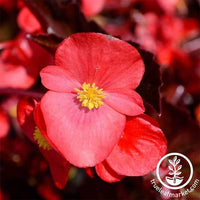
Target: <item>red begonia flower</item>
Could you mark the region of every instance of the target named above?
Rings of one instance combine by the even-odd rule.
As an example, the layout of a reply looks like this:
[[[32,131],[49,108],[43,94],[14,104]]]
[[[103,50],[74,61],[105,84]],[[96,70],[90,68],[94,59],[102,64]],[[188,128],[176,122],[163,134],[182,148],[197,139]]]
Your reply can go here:
[[[105,3],[105,0],[95,0],[97,1],[91,0],[81,0],[81,7],[84,14],[88,17],[92,16],[99,13],[102,10]]]
[[[68,161],[74,165],[80,167],[88,167],[93,166],[102,161],[108,156],[119,139],[123,132],[126,120],[125,115],[135,116],[144,112],[144,108],[142,98],[133,90],[139,85],[144,73],[144,65],[141,57],[137,50],[127,43],[107,35],[92,33],[78,33],[71,36],[64,40],[58,48],[55,57],[55,66],[48,66],[41,71],[42,82],[50,91],[45,94],[41,101],[41,108],[47,129],[47,136]]]
[[[41,123],[39,125],[35,123],[34,116],[34,111],[36,107],[37,109],[37,114],[35,114],[39,117],[37,118],[42,119],[42,116],[38,116],[41,112],[39,110],[39,105],[37,102],[30,98],[25,97],[19,101],[17,109],[17,113],[18,121],[22,129],[28,138],[34,143],[38,145],[41,152],[47,161],[49,165],[50,169],[52,175],[56,186],[61,189],[64,188],[65,184],[66,184],[70,167],[70,164],[58,153],[50,146],[47,145],[49,145],[47,141],[45,141],[45,136],[44,138],[43,132],[45,129],[45,124],[43,124],[44,120],[38,120],[37,119],[37,123]],[[35,139],[35,133],[41,134],[40,137],[40,141]],[[37,131],[41,131],[40,132],[36,132],[36,128],[37,126],[43,128],[43,130],[37,129]],[[46,146],[43,145],[46,144]]]
[[[40,24],[36,17],[35,17],[27,7],[25,7],[21,9],[18,15],[17,21],[20,28],[24,31],[29,33],[42,32],[42,29]]]
[[[114,148],[110,155],[106,158],[104,162],[97,165],[96,170],[99,176],[105,181],[110,182],[110,177],[107,175],[112,169],[115,174],[127,176],[141,176],[146,174],[152,171],[156,166],[161,157],[166,153],[167,142],[165,137],[158,125],[156,121],[150,117],[146,115],[142,114],[142,115],[135,117],[129,117],[127,120],[123,135],[118,143]]]
[[[35,82],[42,67],[47,65],[53,63],[53,58],[51,54],[45,50],[40,46],[32,41],[26,38],[25,33],[20,33],[14,40],[6,43],[7,45],[0,55],[0,88],[21,88],[26,89],[31,87]]]
[[[0,107],[0,139],[1,139],[7,136],[10,128],[9,119],[4,110],[2,110],[4,109]]]

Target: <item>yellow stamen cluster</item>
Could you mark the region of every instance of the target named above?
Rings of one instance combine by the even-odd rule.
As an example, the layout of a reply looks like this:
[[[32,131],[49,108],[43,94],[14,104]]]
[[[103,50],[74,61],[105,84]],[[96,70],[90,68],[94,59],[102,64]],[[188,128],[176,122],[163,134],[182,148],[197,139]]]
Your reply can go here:
[[[34,137],[33,137],[36,142],[38,143],[39,147],[43,148],[45,150],[51,150],[52,148],[47,141],[43,136],[40,131],[38,127],[36,125],[35,130],[35,132],[33,134]]]
[[[78,94],[77,99],[81,102],[82,102],[81,106],[89,108],[89,110],[92,110],[94,108],[98,109],[97,108],[103,105],[103,103],[102,99],[106,98],[106,96],[103,92],[103,89],[98,89],[94,82],[92,85],[84,83],[83,82],[82,89],[82,90],[75,88],[75,90],[77,93]]]

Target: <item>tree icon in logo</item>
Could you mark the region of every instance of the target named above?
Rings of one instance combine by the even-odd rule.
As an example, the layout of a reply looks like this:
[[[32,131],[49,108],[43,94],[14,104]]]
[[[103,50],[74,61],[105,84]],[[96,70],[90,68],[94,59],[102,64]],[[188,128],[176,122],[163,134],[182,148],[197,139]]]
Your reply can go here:
[[[191,161],[184,155],[180,153],[174,152],[167,154],[161,158],[157,165],[156,172],[157,177],[160,183],[164,186],[169,189],[175,190],[180,189],[188,185],[191,180],[193,176],[193,167]],[[163,163],[163,166],[166,166],[166,160],[168,164],[168,169],[170,170],[167,175],[168,176],[163,176],[163,172],[161,166]],[[181,173],[181,169],[184,168],[184,169]],[[181,178],[181,174],[183,174],[182,176]]]
[[[171,160],[170,158],[168,161],[170,164],[168,167],[170,171],[168,174],[171,175],[173,175],[173,177],[168,177],[170,176],[165,177],[166,180],[168,184],[173,185],[171,186],[176,186],[181,184],[184,178],[185,177],[179,177],[179,176],[182,172],[180,171],[182,167],[182,165],[179,165],[179,164],[181,160],[176,158],[178,157],[177,156],[173,156],[175,157]]]

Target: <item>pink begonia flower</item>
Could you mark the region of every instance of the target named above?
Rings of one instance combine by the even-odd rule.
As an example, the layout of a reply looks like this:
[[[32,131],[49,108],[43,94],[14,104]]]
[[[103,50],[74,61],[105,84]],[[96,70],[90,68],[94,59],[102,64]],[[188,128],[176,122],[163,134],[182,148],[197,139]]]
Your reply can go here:
[[[125,176],[142,176],[149,173],[155,169],[157,164],[160,159],[166,152],[167,146],[167,142],[165,137],[158,125],[156,121],[150,117],[144,114],[134,117],[129,117],[126,124],[123,135],[118,143],[114,148],[110,155],[101,163],[96,166],[96,171],[99,176],[104,180],[108,182],[115,182],[121,180]]]
[[[79,167],[88,167],[93,166],[103,161],[111,152],[113,148],[117,143],[122,135],[126,120],[126,115],[135,116],[144,113],[143,99],[135,92],[135,88],[139,85],[144,73],[144,63],[139,53],[134,47],[127,43],[111,36],[95,33],[78,33],[72,35],[62,42],[56,51],[55,60],[55,66],[48,66],[40,72],[43,85],[50,90],[45,94],[41,100],[41,108],[47,129],[46,136],[54,145],[61,154],[72,164]]]

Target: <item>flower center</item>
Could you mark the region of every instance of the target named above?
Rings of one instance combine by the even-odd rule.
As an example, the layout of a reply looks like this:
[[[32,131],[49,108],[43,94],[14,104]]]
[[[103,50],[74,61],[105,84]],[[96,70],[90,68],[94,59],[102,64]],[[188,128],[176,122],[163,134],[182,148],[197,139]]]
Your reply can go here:
[[[77,99],[81,102],[82,102],[81,106],[89,108],[89,110],[92,110],[94,108],[98,109],[97,108],[103,105],[103,103],[102,99],[106,98],[106,96],[103,92],[103,89],[98,89],[94,82],[92,85],[84,83],[83,82],[82,89],[82,90],[75,88],[75,90],[77,93],[78,94]]]
[[[36,125],[35,130],[35,132],[33,134],[34,137],[33,137],[36,142],[38,143],[39,147],[43,148],[45,150],[51,150],[52,148],[47,141],[43,136],[40,131],[38,127]]]

